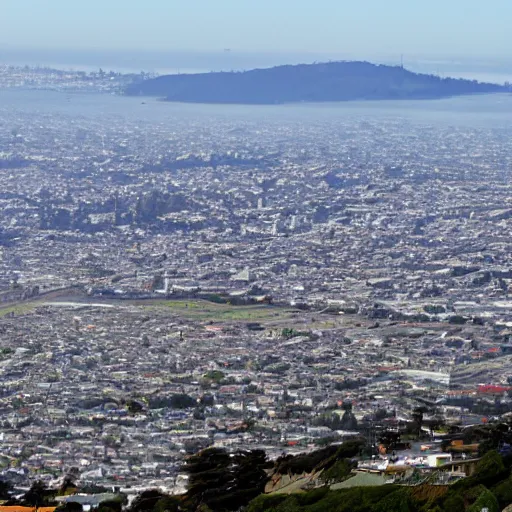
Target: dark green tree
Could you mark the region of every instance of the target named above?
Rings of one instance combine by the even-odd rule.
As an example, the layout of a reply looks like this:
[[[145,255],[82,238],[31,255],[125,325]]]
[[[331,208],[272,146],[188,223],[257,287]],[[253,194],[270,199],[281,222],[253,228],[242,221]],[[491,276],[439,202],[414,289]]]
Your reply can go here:
[[[69,474],[65,476],[63,481],[59,489],[58,494],[62,496],[70,494],[77,491],[76,490],[77,488],[74,475]]]
[[[129,399],[126,405],[126,406],[130,414],[137,414],[141,413],[144,409],[144,405],[141,402],[134,399]]]
[[[501,507],[504,508],[512,503],[512,476],[511,476],[501,482],[491,489],[498,500]]]
[[[11,496],[13,489],[12,485],[9,482],[0,480],[0,500],[9,500]]]
[[[197,403],[196,399],[184,393],[178,393],[180,394],[175,394],[171,396],[170,401],[170,407],[176,409],[184,409],[189,408],[196,407]]]
[[[341,421],[341,428],[344,430],[356,430],[358,426],[357,420],[354,415],[352,411],[353,406],[351,401],[344,401],[342,407],[344,411]]]
[[[460,494],[456,493],[451,493],[453,494],[448,495],[444,501],[442,509],[443,511],[450,512],[458,510],[464,511],[465,507],[465,503],[463,498]]]
[[[500,512],[499,504],[497,499],[492,492],[487,489],[485,489],[479,496],[473,505],[468,508],[468,512],[480,512],[483,510],[487,509],[487,512]]]
[[[505,469],[502,458],[497,451],[491,450],[484,455],[478,463],[473,477],[486,482],[490,481],[504,471]]]
[[[27,492],[22,498],[22,504],[26,506],[39,507],[47,505],[52,500],[53,496],[51,492],[47,487],[42,481],[38,480],[33,483],[31,487]]]
[[[144,491],[136,497],[133,501],[129,510],[131,512],[153,512],[154,509],[159,500],[168,496],[155,489],[149,489],[151,490]]]
[[[373,512],[410,512],[413,510],[411,506],[411,498],[408,489],[400,489],[388,495],[378,502],[373,508]]]
[[[167,496],[160,499],[156,504],[152,512],[178,512],[183,509],[180,506],[182,501],[180,498],[173,496]]]
[[[101,502],[98,508],[98,512],[106,512],[110,511],[115,512],[121,512],[124,504],[127,500],[126,495],[119,495],[119,497],[115,499],[112,499]],[[104,509],[109,509],[107,510]]]
[[[415,435],[419,438],[421,434],[421,429],[423,422],[423,417],[425,410],[423,407],[418,407],[414,409],[412,414],[414,427]]]
[[[76,502],[70,501],[71,502],[66,502],[58,506],[55,512],[82,512],[83,508],[81,504]]]
[[[186,501],[187,505],[194,509],[203,504],[214,510],[237,510],[241,507],[246,505],[263,491],[267,478],[264,468],[266,467],[266,456],[263,450],[239,451],[229,455],[224,449],[209,448],[190,457],[185,464],[184,470],[188,473],[189,479]]]

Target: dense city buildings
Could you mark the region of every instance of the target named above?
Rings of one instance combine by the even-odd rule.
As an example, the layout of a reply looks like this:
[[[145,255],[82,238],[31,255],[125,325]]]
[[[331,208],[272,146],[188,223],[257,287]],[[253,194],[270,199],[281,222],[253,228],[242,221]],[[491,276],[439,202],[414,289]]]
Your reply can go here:
[[[415,440],[428,439],[430,460],[414,441],[407,454],[419,466],[437,467],[443,456],[440,445],[449,425],[461,429],[503,418],[511,409],[512,272],[510,232],[512,213],[510,122],[452,120],[449,108],[494,108],[501,100],[510,109],[510,97],[502,96],[445,100],[428,107],[361,106],[233,107],[161,104],[156,101],[105,95],[70,95],[13,88],[1,92],[8,101],[0,106],[0,370],[1,476],[22,486],[39,479],[51,482],[72,470],[81,482],[178,490],[185,485],[179,471],[185,456],[210,446],[232,450],[263,449],[271,459],[363,436],[375,451],[384,432],[400,432],[418,422],[418,407],[423,413]],[[3,74],[2,86],[29,80],[25,69]],[[68,89],[80,79],[66,75],[55,88]],[[368,470],[384,463],[369,458],[360,462]]]

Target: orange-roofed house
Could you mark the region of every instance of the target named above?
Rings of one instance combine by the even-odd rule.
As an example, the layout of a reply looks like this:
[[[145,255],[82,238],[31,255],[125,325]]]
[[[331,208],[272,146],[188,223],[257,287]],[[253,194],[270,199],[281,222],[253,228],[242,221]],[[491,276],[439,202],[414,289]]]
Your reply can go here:
[[[42,507],[36,508],[38,507],[20,506],[15,505],[13,506],[0,506],[0,512],[54,512],[57,507],[53,506],[49,507]]]
[[[15,506],[0,506],[0,512],[35,512],[36,508],[35,507]]]
[[[37,507],[23,507],[16,505],[6,506],[0,505],[0,512],[35,512],[36,508]]]

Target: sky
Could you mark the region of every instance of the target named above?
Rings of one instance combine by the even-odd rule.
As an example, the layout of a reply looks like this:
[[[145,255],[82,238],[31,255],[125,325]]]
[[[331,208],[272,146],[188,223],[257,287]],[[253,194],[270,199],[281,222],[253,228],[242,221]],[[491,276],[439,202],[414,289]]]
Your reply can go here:
[[[232,52],[312,53],[367,57],[379,55],[419,55],[443,57],[506,57],[510,47],[508,34],[512,17],[512,0],[0,0],[0,50],[23,48],[33,49],[175,51],[220,52],[230,48]]]

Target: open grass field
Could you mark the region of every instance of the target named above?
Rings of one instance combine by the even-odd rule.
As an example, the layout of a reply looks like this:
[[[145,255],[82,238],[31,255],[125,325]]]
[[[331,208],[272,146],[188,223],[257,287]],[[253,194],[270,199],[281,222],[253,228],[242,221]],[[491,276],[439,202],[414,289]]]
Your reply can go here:
[[[229,304],[219,304],[202,300],[153,300],[144,302],[144,307],[153,309],[155,308],[168,310],[180,317],[201,321],[228,322],[258,322],[267,323],[280,322],[292,319],[298,312],[290,308],[286,308],[277,306],[261,305],[236,306]]]
[[[75,290],[64,290],[60,293],[54,293],[46,297],[39,297],[32,300],[22,301],[0,305],[0,318],[12,313],[17,316],[29,313],[39,306],[50,305],[57,305],[82,307],[93,306],[117,307],[136,306],[146,310],[150,313],[152,311],[158,314],[166,313],[182,319],[203,322],[226,323],[259,323],[266,327],[275,328],[282,328],[287,327],[325,330],[351,327],[353,323],[361,320],[348,316],[323,315],[311,311],[307,312],[284,306],[262,304],[246,305],[235,305],[227,303],[219,303],[201,299],[176,299],[172,300],[156,298],[146,299],[120,299],[92,297],[88,297],[83,294],[77,294]]]
[[[6,306],[0,308],[0,319],[12,313],[14,316],[18,316],[26,314],[32,312],[37,306],[42,305],[42,302],[38,302],[34,301],[35,302],[25,302],[17,304],[13,304]]]

